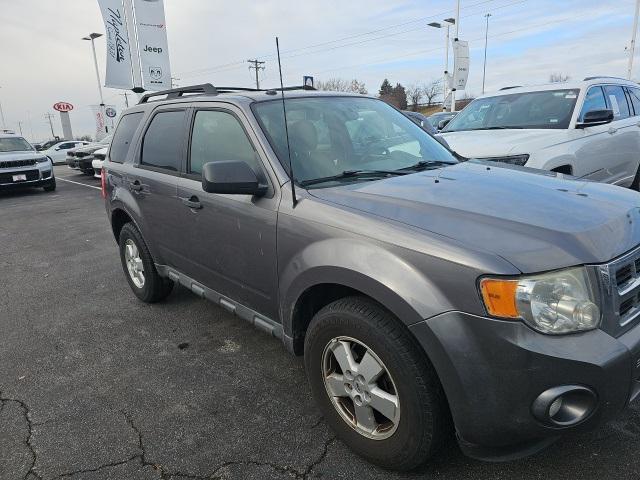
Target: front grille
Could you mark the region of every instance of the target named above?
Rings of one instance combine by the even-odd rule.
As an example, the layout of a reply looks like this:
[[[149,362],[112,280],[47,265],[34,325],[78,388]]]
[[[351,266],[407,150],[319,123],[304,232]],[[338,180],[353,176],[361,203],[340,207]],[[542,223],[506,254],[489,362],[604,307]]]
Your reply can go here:
[[[81,158],[86,156],[90,154],[82,152],[81,152],[75,152],[75,156]]]
[[[94,158],[95,158],[99,160],[104,160],[106,156],[105,154],[94,154]]]
[[[75,155],[75,152],[71,152],[71,151],[67,153],[67,156],[72,157],[76,156]]]
[[[0,169],[5,168],[14,168],[18,167],[31,166],[36,164],[36,159],[29,159],[25,160],[16,160],[0,161]]]
[[[40,179],[38,170],[28,170],[26,171],[20,171],[5,173],[0,173],[0,184],[4,184],[21,183],[13,181],[13,176],[21,174],[22,175],[26,175],[26,181],[32,181]]]
[[[611,317],[608,325],[610,333],[617,335],[627,330],[640,321],[640,247],[604,265],[599,265],[600,276],[603,286],[603,291],[605,296],[603,304],[603,315]]]

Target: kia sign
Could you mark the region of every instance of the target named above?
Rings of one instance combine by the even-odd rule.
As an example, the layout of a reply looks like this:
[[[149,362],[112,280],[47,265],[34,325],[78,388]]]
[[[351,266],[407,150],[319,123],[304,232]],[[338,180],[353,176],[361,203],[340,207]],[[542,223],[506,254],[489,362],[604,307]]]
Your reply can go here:
[[[54,103],[53,109],[60,112],[68,112],[72,110],[74,108],[72,104],[65,102],[59,102],[55,104]]]

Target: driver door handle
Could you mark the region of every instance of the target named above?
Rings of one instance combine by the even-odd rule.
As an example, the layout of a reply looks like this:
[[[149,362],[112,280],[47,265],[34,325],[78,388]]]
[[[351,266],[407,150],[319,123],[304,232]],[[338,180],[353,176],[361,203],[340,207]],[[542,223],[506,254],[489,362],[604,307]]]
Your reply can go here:
[[[190,208],[195,209],[200,209],[202,208],[202,204],[196,196],[192,196],[187,198],[183,197],[180,197],[180,199],[184,205]]]

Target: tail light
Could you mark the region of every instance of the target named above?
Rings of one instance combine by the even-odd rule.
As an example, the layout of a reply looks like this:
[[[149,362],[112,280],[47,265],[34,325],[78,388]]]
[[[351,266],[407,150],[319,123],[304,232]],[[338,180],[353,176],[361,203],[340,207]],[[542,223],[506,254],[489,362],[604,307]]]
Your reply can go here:
[[[103,199],[106,199],[107,195],[106,184],[106,172],[104,168],[101,168],[101,195]]]

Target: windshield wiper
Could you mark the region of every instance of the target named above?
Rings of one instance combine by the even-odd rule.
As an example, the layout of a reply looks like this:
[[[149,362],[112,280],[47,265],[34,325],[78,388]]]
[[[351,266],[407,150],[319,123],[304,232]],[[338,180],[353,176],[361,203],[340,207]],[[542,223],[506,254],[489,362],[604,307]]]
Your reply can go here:
[[[450,162],[434,160],[422,160],[407,167],[400,168],[395,172],[416,171],[421,171],[433,166],[453,165],[455,162]]]
[[[495,130],[514,129],[523,129],[526,127],[520,126],[492,126],[490,127],[484,127],[476,129],[474,130]]]
[[[333,181],[351,178],[366,177],[376,177],[394,175],[403,175],[409,173],[407,172],[395,170],[346,170],[341,173],[336,175],[306,180],[299,182],[301,186],[307,186]]]

